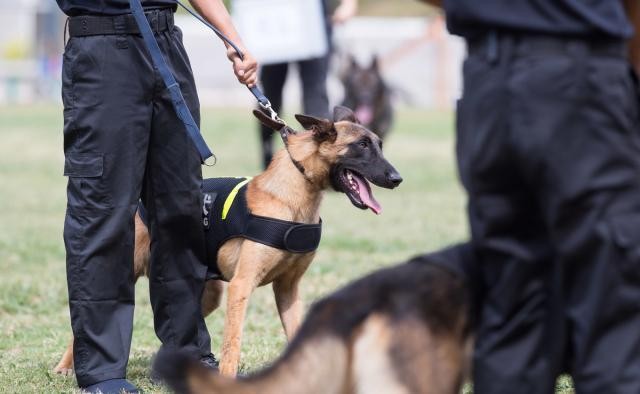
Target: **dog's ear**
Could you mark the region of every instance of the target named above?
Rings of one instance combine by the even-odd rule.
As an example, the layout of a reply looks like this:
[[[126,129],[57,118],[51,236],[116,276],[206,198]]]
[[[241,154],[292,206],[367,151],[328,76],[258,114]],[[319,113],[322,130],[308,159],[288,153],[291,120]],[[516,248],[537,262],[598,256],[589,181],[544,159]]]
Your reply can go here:
[[[352,54],[347,54],[342,61],[341,69],[339,73],[340,79],[345,83],[349,80],[352,75],[360,69],[358,62]]]
[[[349,67],[353,70],[359,70],[360,68],[359,64],[355,57],[351,54],[349,54],[348,57],[348,61]]]
[[[295,117],[305,130],[309,130],[313,132],[314,139],[319,142],[327,141],[334,142],[337,136],[337,131],[335,130],[333,122],[327,119],[313,117],[308,115],[296,114]]]
[[[283,122],[280,122],[270,118],[268,115],[263,112],[259,110],[254,109],[253,112],[254,116],[264,125],[270,129],[278,131],[282,129],[285,125]]]
[[[318,118],[313,116],[300,114],[296,114],[295,117],[300,124],[302,125],[305,130],[311,130],[314,128],[325,128],[329,126],[332,126],[332,122],[330,120],[322,118]]]
[[[335,106],[333,116],[334,122],[347,121],[354,123],[360,123],[352,110],[346,107],[342,106]]]
[[[370,67],[370,70],[378,72],[379,70],[379,59],[377,55],[373,55],[371,63],[369,69]]]

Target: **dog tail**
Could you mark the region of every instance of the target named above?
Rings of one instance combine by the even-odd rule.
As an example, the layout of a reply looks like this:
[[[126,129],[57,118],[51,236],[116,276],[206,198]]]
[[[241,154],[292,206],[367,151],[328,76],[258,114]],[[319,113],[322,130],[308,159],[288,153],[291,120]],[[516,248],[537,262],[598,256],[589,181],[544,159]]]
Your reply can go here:
[[[349,351],[343,340],[335,336],[327,335],[320,335],[304,341],[295,342],[290,345],[284,355],[273,364],[254,375],[235,379],[224,376],[203,366],[199,361],[183,353],[166,351],[158,355],[154,364],[154,370],[168,386],[178,394],[295,394],[303,393],[316,394],[342,391],[348,369]]]

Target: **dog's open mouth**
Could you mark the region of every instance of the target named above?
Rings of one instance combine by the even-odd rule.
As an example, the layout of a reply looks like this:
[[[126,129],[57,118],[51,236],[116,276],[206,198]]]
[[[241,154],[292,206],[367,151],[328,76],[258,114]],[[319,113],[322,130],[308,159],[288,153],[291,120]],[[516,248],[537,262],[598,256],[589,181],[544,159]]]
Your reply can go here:
[[[376,214],[380,214],[382,210],[381,205],[376,200],[373,195],[368,181],[360,174],[352,170],[345,169],[340,176],[340,180],[342,184],[344,193],[347,194],[353,205],[362,209],[371,209]]]

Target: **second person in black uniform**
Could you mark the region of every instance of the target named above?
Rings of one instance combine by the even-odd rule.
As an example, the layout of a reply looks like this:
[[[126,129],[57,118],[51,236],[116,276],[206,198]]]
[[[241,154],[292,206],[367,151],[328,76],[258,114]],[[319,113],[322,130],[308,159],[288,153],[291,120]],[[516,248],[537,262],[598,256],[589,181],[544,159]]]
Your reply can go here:
[[[476,340],[473,367],[475,394],[553,393],[557,375],[566,371],[572,375],[577,393],[640,394],[640,115],[638,79],[629,62],[627,40],[634,34],[622,0],[482,0],[444,0],[444,6],[450,31],[467,39],[468,54],[463,67],[464,91],[457,109],[457,155],[460,177],[468,193],[468,213],[473,247],[476,255],[474,280],[478,287]],[[629,0],[626,5],[637,10],[637,0]]]

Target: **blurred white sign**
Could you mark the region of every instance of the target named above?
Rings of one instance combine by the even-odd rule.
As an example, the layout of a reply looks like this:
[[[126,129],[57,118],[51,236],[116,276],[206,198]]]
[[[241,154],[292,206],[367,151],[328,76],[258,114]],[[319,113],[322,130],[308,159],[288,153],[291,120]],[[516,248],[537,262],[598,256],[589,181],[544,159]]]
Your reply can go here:
[[[235,24],[246,46],[261,64],[265,64],[285,62],[300,60],[323,56],[328,52],[328,41],[326,32],[325,21],[321,0],[233,0],[233,15]]]

